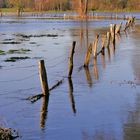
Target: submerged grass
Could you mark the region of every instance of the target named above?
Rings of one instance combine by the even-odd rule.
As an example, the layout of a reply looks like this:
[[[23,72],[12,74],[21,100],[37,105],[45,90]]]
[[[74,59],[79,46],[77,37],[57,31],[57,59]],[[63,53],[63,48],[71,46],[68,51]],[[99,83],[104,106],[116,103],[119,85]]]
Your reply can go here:
[[[19,54],[25,54],[26,52],[30,52],[32,50],[28,49],[21,49],[17,50],[11,49],[8,51],[8,54],[16,54],[14,53]]]
[[[35,35],[30,35],[20,34],[15,35],[23,38],[25,38],[38,37],[57,37],[59,35],[55,34],[57,35],[53,34],[47,34]]]
[[[21,42],[17,42],[11,41],[13,42],[1,42],[1,44],[21,44]]]
[[[26,56],[24,57],[11,57],[3,61],[8,62],[15,62],[19,60],[22,60],[29,59],[31,58]]]
[[[0,50],[0,55],[4,55],[6,53],[2,50]]]

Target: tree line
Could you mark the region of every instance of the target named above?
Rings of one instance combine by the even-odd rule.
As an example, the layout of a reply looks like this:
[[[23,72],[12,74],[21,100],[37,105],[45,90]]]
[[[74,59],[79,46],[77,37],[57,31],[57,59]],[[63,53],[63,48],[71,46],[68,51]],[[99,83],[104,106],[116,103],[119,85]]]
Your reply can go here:
[[[52,10],[59,11],[74,10],[78,10],[82,11],[83,10],[82,8],[86,6],[90,10],[125,10],[123,9],[132,10],[140,10],[140,0],[0,0],[0,8],[15,8],[19,7],[24,9],[28,8],[32,10],[39,11],[45,11]],[[85,10],[87,9],[85,8],[84,8]],[[86,4],[87,2],[87,6]]]

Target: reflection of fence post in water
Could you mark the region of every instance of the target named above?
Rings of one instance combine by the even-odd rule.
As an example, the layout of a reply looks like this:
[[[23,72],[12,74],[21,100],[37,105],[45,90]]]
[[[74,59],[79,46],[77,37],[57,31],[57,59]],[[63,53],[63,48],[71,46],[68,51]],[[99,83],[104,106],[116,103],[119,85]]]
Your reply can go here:
[[[76,41],[73,41],[72,48],[70,52],[69,59],[69,63],[68,67],[69,67],[68,77],[70,78],[72,74],[73,70],[73,58],[75,50]]]
[[[97,47],[99,36],[100,35],[96,35],[96,36],[93,43],[93,48],[92,52],[93,50],[93,55],[96,60],[97,56]]]
[[[106,65],[105,64],[105,55],[101,54],[101,60],[102,66],[105,70]]]
[[[49,95],[45,96],[44,96],[42,100],[42,105],[40,113],[40,127],[42,130],[45,126],[45,122],[47,118],[47,115],[48,111],[46,110],[48,110],[49,96]]]
[[[71,105],[73,112],[74,113],[76,113],[75,103],[73,93],[73,83],[71,78],[68,78],[69,90],[69,94]]]
[[[107,49],[108,59],[110,62],[111,58],[110,49],[109,47]]]
[[[47,75],[44,63],[44,60],[40,60],[39,63],[39,73],[41,85],[43,95],[45,95],[45,96],[49,94],[49,90],[47,78]]]
[[[97,63],[96,59],[93,59],[93,71],[94,77],[97,81],[99,78],[99,76],[97,67]]]
[[[90,57],[92,50],[92,45],[90,44],[87,49],[87,51],[85,57],[84,63],[84,67],[88,67],[90,59]]]
[[[105,53],[105,47],[106,35],[102,35],[101,40],[102,41],[101,44],[101,52],[103,56]]]
[[[90,72],[88,67],[84,67],[84,69],[86,77],[87,82],[90,88],[91,86],[92,88],[92,80]]]

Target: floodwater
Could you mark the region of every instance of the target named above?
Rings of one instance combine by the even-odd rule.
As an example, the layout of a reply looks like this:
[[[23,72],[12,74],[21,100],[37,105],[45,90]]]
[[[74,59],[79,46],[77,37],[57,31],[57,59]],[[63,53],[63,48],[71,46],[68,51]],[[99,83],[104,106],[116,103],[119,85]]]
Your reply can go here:
[[[140,136],[140,54],[140,30],[139,21],[136,21],[136,25],[128,30],[127,33],[121,32],[121,36],[117,36],[116,43],[116,50],[111,45],[109,51],[106,49],[105,55],[99,55],[95,63],[91,57],[89,68],[85,69],[79,69],[83,64],[86,50],[89,43],[93,43],[96,34],[105,34],[108,29],[110,23],[118,23],[123,22],[123,26],[126,21],[116,20],[91,20],[87,22],[74,20],[57,20],[10,18],[0,18],[0,50],[4,52],[0,56],[0,126],[12,128],[18,131],[21,140],[133,140],[139,140]],[[45,60],[46,69],[48,78],[48,82],[50,87],[60,80],[64,78],[63,84],[50,92],[49,99],[42,98],[33,103],[25,99],[31,96],[36,95],[41,93],[41,89],[38,71],[38,61],[42,59]],[[72,78],[67,80],[69,52],[73,41],[76,41],[76,48],[74,56],[74,68]],[[99,44],[98,52],[100,48],[100,40],[98,46]]]

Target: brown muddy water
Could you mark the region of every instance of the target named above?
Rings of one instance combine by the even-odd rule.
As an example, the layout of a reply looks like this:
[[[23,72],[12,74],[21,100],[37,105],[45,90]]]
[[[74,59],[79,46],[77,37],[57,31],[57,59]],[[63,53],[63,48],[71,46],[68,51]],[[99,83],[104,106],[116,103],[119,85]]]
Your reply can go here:
[[[96,64],[91,59],[89,69],[83,69],[79,70],[79,67],[83,65],[83,63],[87,44],[92,43],[96,34],[105,34],[108,29],[110,23],[117,23],[121,22],[125,23],[127,21],[111,20],[91,20],[87,22],[72,20],[49,20],[5,18],[1,18],[0,21],[0,126],[16,129],[19,132],[21,140],[140,140],[140,38],[139,21],[136,22],[136,26],[128,30],[126,35],[123,31],[120,37],[118,35],[116,42],[116,50],[114,51],[110,45],[110,53],[106,51],[105,56],[99,55]],[[50,92],[49,101],[42,98],[35,103],[25,100],[27,97],[41,93],[41,89],[38,72],[38,61],[43,58],[45,61],[49,84],[50,88],[57,80],[64,78],[63,84],[57,88]],[[74,56],[74,69],[71,81],[66,78],[68,71],[68,55],[73,41],[76,41],[76,48]]]

